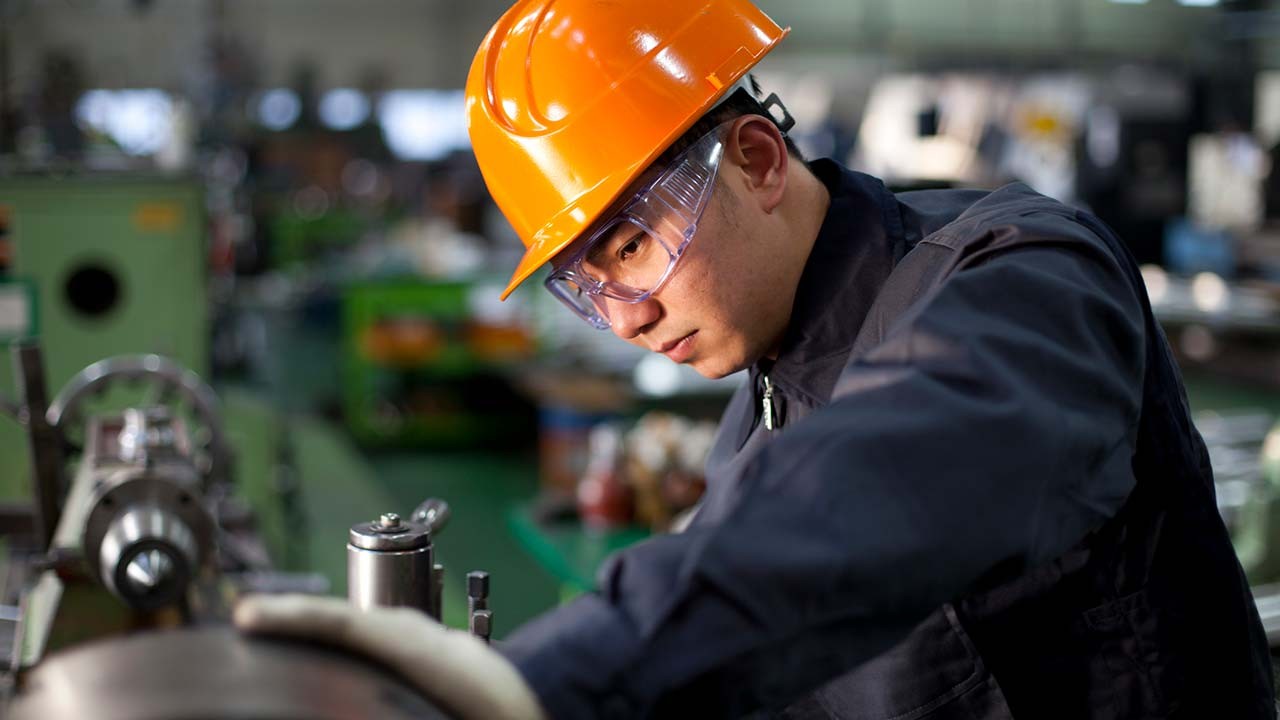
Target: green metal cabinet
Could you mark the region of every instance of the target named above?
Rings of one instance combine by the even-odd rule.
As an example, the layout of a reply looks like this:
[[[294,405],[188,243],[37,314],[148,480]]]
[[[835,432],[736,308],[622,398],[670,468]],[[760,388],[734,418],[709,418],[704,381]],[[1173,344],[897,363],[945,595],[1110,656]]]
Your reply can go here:
[[[204,196],[200,184],[192,178],[124,175],[0,176],[0,210],[7,219],[7,236],[12,257],[6,282],[30,284],[34,298],[35,330],[43,346],[51,394],[88,363],[117,354],[159,352],[204,375],[208,368],[208,338]],[[23,436],[16,423],[0,420],[0,499],[26,496],[28,464]],[[12,397],[15,391],[8,348],[0,353],[0,392]]]
[[[342,299],[343,353],[343,404],[347,424],[353,435],[366,446],[405,446],[436,449],[498,444],[531,435],[533,424],[531,408],[525,406],[502,374],[534,353],[532,333],[514,323],[485,321],[473,311],[474,298],[498,290],[476,281],[428,281],[411,278],[352,283],[344,288]]]

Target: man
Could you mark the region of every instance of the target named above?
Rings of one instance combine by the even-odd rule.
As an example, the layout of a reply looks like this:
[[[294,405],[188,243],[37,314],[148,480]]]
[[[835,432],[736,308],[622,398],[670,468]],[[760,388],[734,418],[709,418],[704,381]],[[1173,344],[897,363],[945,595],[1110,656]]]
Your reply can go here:
[[[549,262],[547,288],[586,321],[715,378],[746,368],[751,378],[729,403],[708,466],[708,493],[688,529],[620,552],[600,571],[600,589],[521,628],[496,655],[406,612],[358,614],[313,600],[260,601],[241,607],[238,620],[249,629],[322,634],[398,664],[450,707],[477,717],[732,717],[755,713],[800,718],[1275,718],[1268,649],[1251,596],[1216,509],[1206,451],[1189,418],[1182,385],[1130,255],[1096,218],[1012,184],[995,192],[931,191],[892,196],[878,180],[821,160],[806,164],[786,137],[791,121],[776,96],[760,102],[746,74],[786,33],[745,0],[529,1],[513,6],[482,43],[468,85],[472,142],[492,193],[529,248],[507,292]]]

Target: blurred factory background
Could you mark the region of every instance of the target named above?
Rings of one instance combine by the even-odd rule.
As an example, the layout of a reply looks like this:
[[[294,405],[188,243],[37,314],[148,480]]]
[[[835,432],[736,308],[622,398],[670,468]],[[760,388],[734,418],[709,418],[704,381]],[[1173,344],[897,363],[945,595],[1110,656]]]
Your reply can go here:
[[[428,496],[448,501],[453,519],[435,543],[445,562],[444,619],[465,626],[467,570],[489,571],[497,636],[590,585],[605,554],[663,528],[697,500],[715,421],[738,378],[710,381],[586,326],[531,282],[504,304],[497,297],[523,248],[489,199],[468,145],[460,90],[478,41],[509,3],[490,0],[0,0],[0,340],[39,347],[49,400],[59,411],[60,460],[87,463],[93,417],[107,408],[171,405],[206,456],[199,468],[222,493],[221,531],[242,517],[241,580],[252,585],[267,568],[290,587],[345,594],[347,529],[390,510],[406,514]],[[785,100],[798,121],[797,141],[809,155],[838,158],[899,188],[995,186],[1014,180],[1096,213],[1117,229],[1143,264],[1150,295],[1181,361],[1201,430],[1212,447],[1222,509],[1249,577],[1260,588],[1280,579],[1280,57],[1280,4],[1257,0],[760,0],[766,12],[795,31],[762,66],[758,79]],[[0,545],[31,529],[32,475],[40,475],[34,429],[0,417]],[[0,576],[0,639],[11,647],[22,567],[11,562]],[[28,394],[18,354],[0,353],[0,396],[15,417]],[[167,357],[200,378],[146,363],[150,353]],[[143,356],[140,365],[84,367],[118,356]],[[201,404],[204,383],[217,397],[216,415]]]

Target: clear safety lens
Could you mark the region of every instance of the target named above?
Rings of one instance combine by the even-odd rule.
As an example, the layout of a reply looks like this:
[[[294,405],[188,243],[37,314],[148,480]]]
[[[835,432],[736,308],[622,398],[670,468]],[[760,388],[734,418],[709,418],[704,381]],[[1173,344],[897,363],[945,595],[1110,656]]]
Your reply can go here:
[[[580,262],[581,271],[595,280],[610,285],[619,285],[641,290],[646,290],[655,287],[665,274],[672,260],[672,253],[656,234],[646,225],[635,219],[628,218],[617,221],[608,228],[588,250]]]
[[[608,329],[611,325],[601,301],[597,297],[584,292],[581,286],[572,280],[565,277],[553,276],[547,280],[546,285],[553,295],[577,314],[598,329]]]
[[[603,329],[610,327],[604,297],[631,303],[641,302],[656,292],[671,274],[678,260],[693,237],[712,192],[723,151],[722,136],[733,121],[728,121],[704,136],[641,192],[608,223],[594,233],[578,253],[553,272],[545,284],[553,294],[594,326]]]

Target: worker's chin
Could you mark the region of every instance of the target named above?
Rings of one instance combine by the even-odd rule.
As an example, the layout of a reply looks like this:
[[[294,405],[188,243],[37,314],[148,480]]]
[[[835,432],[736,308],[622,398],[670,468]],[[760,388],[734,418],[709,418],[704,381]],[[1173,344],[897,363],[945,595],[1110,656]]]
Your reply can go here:
[[[686,363],[705,378],[716,380],[726,377],[745,368],[750,363],[737,364],[724,358],[711,358],[694,358]]]

